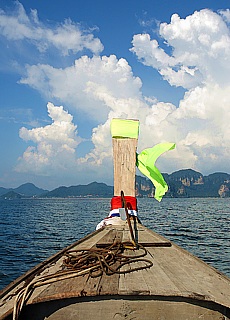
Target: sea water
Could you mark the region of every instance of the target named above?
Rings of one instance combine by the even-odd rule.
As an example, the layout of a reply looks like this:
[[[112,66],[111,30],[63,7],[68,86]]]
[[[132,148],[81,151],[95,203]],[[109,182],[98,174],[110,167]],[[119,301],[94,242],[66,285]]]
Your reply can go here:
[[[58,251],[83,237],[94,230],[97,224],[110,212],[110,199],[73,198],[71,199],[28,199],[0,200],[0,290],[19,276]],[[159,203],[151,198],[138,199],[139,218],[144,225],[197,256],[223,273],[230,277],[230,198],[177,199],[165,198]]]

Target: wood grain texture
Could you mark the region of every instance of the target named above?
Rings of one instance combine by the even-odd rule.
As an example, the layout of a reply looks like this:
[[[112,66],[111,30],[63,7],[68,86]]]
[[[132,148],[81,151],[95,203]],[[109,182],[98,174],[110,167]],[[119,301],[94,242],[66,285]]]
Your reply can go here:
[[[137,139],[123,138],[117,139],[119,138],[112,138],[113,144],[114,166],[114,195],[119,197],[122,189],[125,196],[135,196],[135,183],[136,161],[136,157]]]
[[[26,319],[44,319],[37,316],[42,312],[44,303],[44,308],[58,309],[57,314],[62,311],[58,306],[67,304],[71,299],[75,299],[70,308],[66,307],[66,312],[78,313],[81,308],[83,314],[87,315],[87,304],[81,304],[82,299],[93,302],[99,313],[90,318],[96,320],[100,314],[99,307],[105,301],[109,301],[110,297],[115,297],[118,304],[126,299],[134,298],[133,305],[136,313],[139,317],[139,306],[145,310],[148,306],[151,310],[150,315],[141,319],[152,319],[151,315],[156,314],[163,319],[181,319],[189,312],[194,312],[193,316],[186,319],[228,319],[230,312],[230,279],[226,277],[191,254],[172,243],[171,247],[146,247],[147,253],[146,258],[153,262],[153,267],[124,274],[102,275],[96,278],[92,278],[88,275],[58,281],[35,289],[31,294],[27,303],[30,307]],[[83,241],[77,242],[70,250],[79,249],[96,248],[98,243],[109,243],[113,240],[119,239],[123,241],[130,240],[127,223],[118,226],[110,225],[90,235]],[[0,308],[0,319],[3,319],[12,312],[14,300],[19,288],[25,284],[20,282],[2,298]],[[36,278],[46,275],[55,275],[62,270],[63,255],[65,250],[54,260],[49,259],[45,268],[34,270]],[[138,239],[143,242],[154,243],[161,243],[169,241],[141,225],[137,224]],[[145,261],[139,261],[123,266],[128,270],[134,267],[143,267]],[[125,249],[125,254],[134,257],[139,254],[138,250],[131,250]],[[49,319],[57,319],[50,314]],[[222,318],[219,311],[225,314]],[[181,313],[182,317],[175,316]],[[67,314],[69,319],[74,319]]]

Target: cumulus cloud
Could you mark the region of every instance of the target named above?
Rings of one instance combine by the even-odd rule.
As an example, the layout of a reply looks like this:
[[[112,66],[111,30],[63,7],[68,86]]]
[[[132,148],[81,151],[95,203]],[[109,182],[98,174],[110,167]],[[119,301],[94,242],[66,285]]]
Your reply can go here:
[[[105,181],[111,171],[111,147],[110,122],[113,117],[140,119],[139,151],[160,142],[176,142],[178,148],[160,158],[159,169],[168,172],[184,168],[192,168],[207,174],[218,170],[229,171],[230,137],[230,109],[229,105],[230,97],[230,79],[229,74],[230,44],[229,29],[226,19],[229,13],[215,13],[209,10],[200,10],[182,20],[177,14],[173,15],[170,23],[163,23],[159,25],[159,33],[167,46],[165,50],[159,44],[156,39],[152,39],[148,34],[137,35],[133,36],[133,46],[132,50],[143,64],[156,68],[166,81],[173,86],[183,86],[186,90],[185,94],[178,107],[170,103],[143,96],[141,79],[133,74],[131,66],[125,59],[119,59],[114,55],[108,56],[95,56],[91,58],[84,56],[76,60],[74,65],[63,69],[57,69],[52,66],[43,64],[26,66],[26,75],[21,79],[21,83],[29,85],[51,99],[57,99],[70,108],[72,112],[79,110],[85,113],[88,119],[92,119],[99,124],[92,129],[92,141],[94,146],[90,152],[84,157],[76,159],[73,155],[77,147],[77,143],[74,135],[75,127],[71,120],[67,121],[71,128],[70,132],[64,136],[72,137],[66,145],[71,163],[75,163],[85,172],[89,172]],[[30,164],[34,163],[40,168],[45,167],[48,156],[56,153],[56,145],[47,131],[51,126],[29,130],[21,128],[20,135],[24,140],[31,139],[38,147],[31,146],[24,154],[22,160]],[[61,146],[65,144],[61,136],[57,134],[57,139],[61,141]],[[53,124],[59,123],[52,114]],[[60,160],[63,148],[56,156]]]
[[[230,79],[229,74],[230,44],[229,29],[221,15],[208,10],[203,10],[181,20],[178,15],[173,15],[170,24],[164,23],[160,25],[160,34],[172,48],[171,55],[167,53],[157,44],[156,40],[150,40],[150,35],[135,35],[133,42],[133,50],[143,63],[157,69],[171,85],[181,85],[187,90],[177,109],[173,104],[154,101],[144,98],[141,92],[141,83],[136,88],[136,94],[128,90],[128,95],[123,98],[114,90],[109,92],[94,83],[96,97],[109,107],[108,119],[105,124],[100,126],[94,130],[93,140],[95,145],[94,155],[96,159],[100,159],[100,155],[109,138],[108,134],[109,122],[113,116],[139,118],[141,123],[139,142],[139,150],[163,141],[173,141],[177,143],[177,149],[161,158],[161,166],[169,171],[189,167],[199,170],[204,173],[209,173],[218,170],[229,171],[230,135],[230,109],[229,105],[230,97]]]
[[[55,48],[63,55],[68,55],[72,52],[74,54],[86,48],[95,54],[99,54],[103,50],[103,46],[100,40],[94,37],[91,30],[86,30],[79,24],[75,23],[69,19],[67,19],[62,23],[53,27],[49,27],[40,22],[38,15],[36,10],[32,10],[28,16],[23,6],[20,2],[16,1],[15,4],[15,10],[9,13],[2,10],[0,12],[0,34],[10,41],[21,41],[23,40],[35,45],[40,52],[44,52],[51,48]]]
[[[227,10],[219,10],[219,13],[223,16],[224,20],[228,23],[230,23],[230,9],[225,9]]]
[[[58,69],[48,65],[35,65],[26,67],[27,75],[20,82],[20,83],[29,85],[50,99],[54,98],[68,105],[72,108],[83,111],[88,116],[93,118],[100,122],[106,120],[110,109],[118,111],[121,108],[127,108],[126,103],[126,99],[135,99],[141,97],[140,89],[142,84],[139,78],[133,76],[132,70],[128,63],[125,59],[118,59],[113,55],[108,57],[104,56],[95,56],[91,58],[84,56],[75,61],[73,66],[62,69]],[[121,107],[116,104],[116,98],[124,99]]]
[[[229,171],[228,161],[230,150],[230,139],[229,135],[230,111],[229,101],[230,97],[230,67],[228,62],[230,58],[230,38],[229,27],[226,23],[229,18],[229,10],[223,11],[218,14],[208,10],[202,10],[182,19],[176,14],[173,15],[169,24],[165,23],[160,24],[159,33],[167,46],[167,52],[160,47],[156,39],[151,40],[149,34],[140,34],[133,37],[133,46],[132,50],[143,64],[154,67],[171,85],[183,86],[187,90],[178,107],[169,113],[161,123],[160,129],[156,123],[157,131],[162,133],[162,127],[167,132],[162,135],[165,139],[169,134],[177,143],[177,152],[173,154],[178,165],[184,167],[192,167],[203,172],[212,172],[219,169]],[[163,116],[165,107],[159,112]]]
[[[47,174],[64,171],[71,168],[76,165],[76,148],[81,141],[81,138],[77,136],[77,126],[73,124],[73,117],[61,107],[55,106],[51,103],[48,103],[47,107],[49,116],[52,120],[52,124],[42,127],[34,128],[30,130],[24,127],[21,128],[19,134],[24,141],[32,141],[32,145],[27,148],[23,155],[19,160],[16,170],[20,172],[33,172],[37,174],[47,175]]]
[[[165,52],[159,45],[156,39],[151,40],[149,34],[141,34],[133,36],[133,48],[131,49],[144,64],[152,67],[158,69],[159,73],[172,85],[181,86],[187,89],[193,88],[197,86],[204,85],[208,82],[217,83],[221,85],[229,84],[230,80],[229,75],[230,67],[227,62],[230,54],[230,46],[229,29],[222,16],[207,9],[204,9],[182,19],[176,14],[173,15],[169,24],[165,23],[160,23],[159,34],[164,40],[166,44],[172,51],[171,55]]]

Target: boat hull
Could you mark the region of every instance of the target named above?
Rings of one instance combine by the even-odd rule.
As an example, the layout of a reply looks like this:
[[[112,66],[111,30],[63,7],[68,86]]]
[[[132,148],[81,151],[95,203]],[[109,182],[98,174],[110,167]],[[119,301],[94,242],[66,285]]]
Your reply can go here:
[[[178,320],[193,320],[197,319],[212,320],[229,319],[228,309],[219,305],[219,306],[211,302],[199,301],[192,299],[177,298],[173,297],[133,296],[101,296],[99,297],[92,297],[72,298],[53,301],[27,306],[21,315],[20,319],[24,319],[43,320],[41,319],[57,320],[70,319],[68,320],[83,319],[105,320],[116,319],[114,320],[125,319],[129,320],[134,319],[148,320],[153,319],[157,319],[161,320],[165,319]]]
[[[132,261],[117,270],[123,272],[105,273],[105,272],[93,278],[89,273],[77,274],[65,274],[62,278],[63,266],[66,254],[73,251],[102,250],[117,242],[124,243],[130,242],[130,235],[127,222],[121,221],[119,225],[109,225],[91,234],[55,255],[12,283],[0,293],[0,319],[12,319],[13,310],[17,294],[28,290],[19,319],[31,319],[35,320],[46,319],[56,320],[61,319],[135,319],[147,320],[152,319],[166,320],[194,319],[230,319],[230,279],[202,261],[163,237],[157,234],[140,224],[132,222],[136,240],[146,251],[144,259],[138,258],[141,249],[132,250],[127,248],[124,251],[125,255],[134,258],[134,270]],[[46,279],[51,276],[51,281],[42,283],[41,279]]]

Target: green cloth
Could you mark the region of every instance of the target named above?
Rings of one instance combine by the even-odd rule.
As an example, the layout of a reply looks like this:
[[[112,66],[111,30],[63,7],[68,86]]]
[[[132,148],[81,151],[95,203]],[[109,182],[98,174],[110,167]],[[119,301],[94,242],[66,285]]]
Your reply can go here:
[[[155,187],[155,199],[159,201],[160,202],[162,198],[168,190],[168,186],[159,170],[156,168],[155,163],[158,157],[165,152],[171,150],[175,148],[175,144],[173,143],[161,143],[154,146],[154,147],[143,150],[140,154],[137,154],[137,166],[140,171],[151,180]]]
[[[112,119],[111,124],[111,134],[113,138],[131,138],[138,139],[139,129],[139,121],[137,120],[130,120],[118,119],[114,118],[116,119]]]

